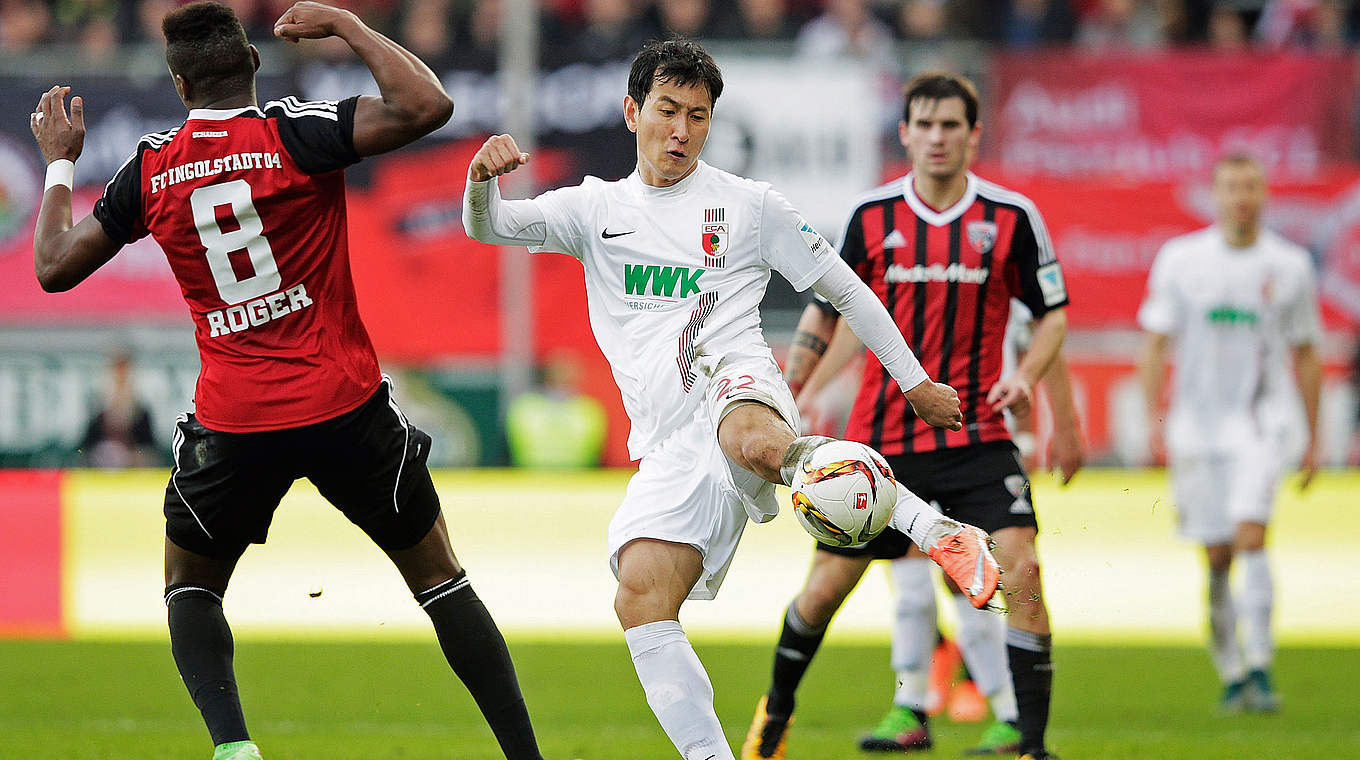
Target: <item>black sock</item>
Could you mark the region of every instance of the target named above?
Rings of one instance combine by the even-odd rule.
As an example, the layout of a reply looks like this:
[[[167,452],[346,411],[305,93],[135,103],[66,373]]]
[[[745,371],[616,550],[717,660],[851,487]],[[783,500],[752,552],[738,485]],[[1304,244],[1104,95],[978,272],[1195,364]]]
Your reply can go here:
[[[1037,755],[1045,751],[1045,736],[1049,713],[1052,687],[1053,669],[1051,659],[1051,635],[1036,634],[1007,628],[1007,648],[1019,714],[1019,727],[1022,736],[1019,749],[1021,754],[1031,753]]]
[[[414,596],[432,620],[442,650],[453,670],[472,695],[496,737],[502,751],[509,760],[542,760],[527,710],[506,644],[494,621],[463,574]]]
[[[165,594],[172,651],[179,672],[210,733],[214,745],[249,740],[233,670],[234,642],[223,613],[221,597],[215,592],[187,584],[177,584],[167,587]]]
[[[825,635],[826,627],[813,627],[801,618],[792,602],[788,608],[775,655],[771,688],[769,692],[766,707],[767,714],[773,717],[786,719],[792,715],[795,705],[795,692],[821,642]]]

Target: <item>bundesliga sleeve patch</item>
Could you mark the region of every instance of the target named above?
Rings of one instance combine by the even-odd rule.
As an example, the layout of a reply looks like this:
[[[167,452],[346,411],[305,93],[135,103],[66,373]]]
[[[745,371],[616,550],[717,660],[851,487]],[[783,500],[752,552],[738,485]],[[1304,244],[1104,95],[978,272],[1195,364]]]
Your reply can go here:
[[[819,257],[831,250],[831,246],[801,215],[798,219],[799,228],[799,232],[804,242],[815,256]]]
[[[1055,261],[1038,268],[1036,274],[1045,305],[1051,307],[1064,301],[1068,298],[1064,280],[1059,263]]]

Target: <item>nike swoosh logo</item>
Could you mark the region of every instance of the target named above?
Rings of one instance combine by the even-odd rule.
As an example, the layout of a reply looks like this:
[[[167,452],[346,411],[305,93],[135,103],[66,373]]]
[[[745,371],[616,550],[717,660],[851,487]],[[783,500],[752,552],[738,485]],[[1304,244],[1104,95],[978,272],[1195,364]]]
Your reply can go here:
[[[621,232],[615,232],[611,233],[607,228],[601,232],[601,239],[609,239],[634,233],[637,230],[632,230]]]

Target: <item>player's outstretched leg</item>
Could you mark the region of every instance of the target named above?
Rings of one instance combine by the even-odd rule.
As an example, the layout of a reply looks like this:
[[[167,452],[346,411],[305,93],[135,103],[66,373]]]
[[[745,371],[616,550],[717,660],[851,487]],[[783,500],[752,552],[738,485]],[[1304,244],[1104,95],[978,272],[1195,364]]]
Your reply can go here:
[[[1000,567],[990,553],[988,535],[979,529],[947,518],[898,482],[898,499],[890,525],[908,536],[933,559],[970,599],[976,608],[986,606],[1000,583]],[[803,436],[788,441],[782,450],[782,460],[777,470],[785,485],[790,484],[798,467],[817,447],[835,440],[824,436]],[[760,475],[761,469],[752,469]]]
[[[1001,569],[989,548],[990,540],[985,532],[975,527],[947,518],[898,482],[898,500],[890,525],[909,536],[917,546],[923,549],[929,558],[939,564],[945,573],[968,598],[975,608],[986,607],[1000,584]]]
[[[166,589],[165,599],[172,652],[178,670],[208,729],[215,747],[214,760],[242,760],[261,757],[246,728],[233,668],[234,642],[222,608],[222,600],[240,552],[230,559],[211,558],[183,549],[167,538],[165,544]]]
[[[412,548],[387,552],[432,623],[443,654],[457,676],[472,695],[508,760],[542,760],[528,712],[505,640],[453,554],[444,519],[441,513],[427,535]]]
[[[693,546],[651,539],[635,539],[621,548],[618,563],[619,586],[616,595],[615,606],[636,671],[648,703],[666,734],[685,760],[735,760],[713,706],[713,686],[678,620],[679,609],[703,571],[703,557]]]
[[[872,555],[850,556],[819,551],[814,554],[813,564],[803,588],[787,609],[775,655],[770,689],[760,702],[742,750],[742,760],[756,760],[760,758],[782,758],[788,729],[793,719],[796,691],[823,639],[829,622],[858,582],[872,560]]]

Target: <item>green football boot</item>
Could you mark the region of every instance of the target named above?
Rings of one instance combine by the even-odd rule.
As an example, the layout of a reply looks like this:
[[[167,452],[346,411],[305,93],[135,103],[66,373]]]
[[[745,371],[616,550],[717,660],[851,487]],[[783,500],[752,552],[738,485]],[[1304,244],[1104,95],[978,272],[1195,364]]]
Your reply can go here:
[[[1237,715],[1242,713],[1246,710],[1248,705],[1247,682],[1243,680],[1226,684],[1218,703],[1218,712],[1223,715]]]
[[[262,756],[256,744],[252,741],[240,741],[216,745],[212,760],[261,760]]]
[[[1269,673],[1263,669],[1253,669],[1248,674],[1246,682],[1246,708],[1252,712],[1269,713],[1279,712],[1280,707],[1280,699],[1273,687]]]
[[[909,708],[894,705],[874,729],[859,740],[860,750],[871,751],[904,752],[931,749],[933,742],[926,727]]]
[[[1021,733],[1015,724],[1003,721],[995,721],[985,729],[977,745],[966,750],[964,755],[992,755],[1013,754],[1017,752],[1021,738]]]

